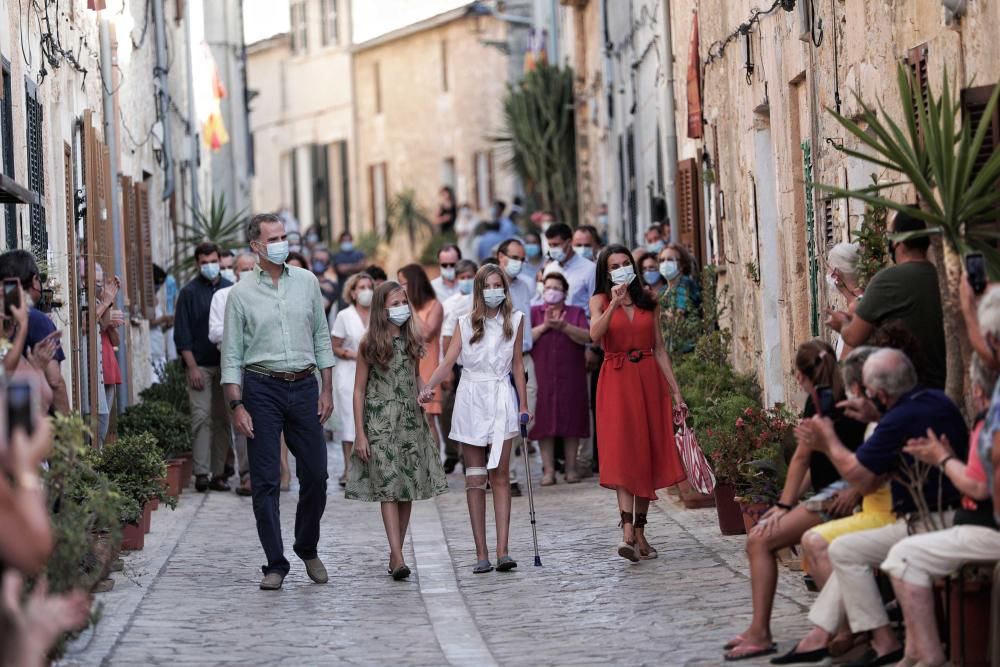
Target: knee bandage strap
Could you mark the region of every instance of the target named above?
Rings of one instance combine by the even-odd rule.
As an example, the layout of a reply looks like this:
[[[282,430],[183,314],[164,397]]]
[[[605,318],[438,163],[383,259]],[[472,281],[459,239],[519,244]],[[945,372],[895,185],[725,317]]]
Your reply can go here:
[[[488,470],[483,467],[471,467],[465,469],[466,485],[466,490],[480,490],[485,491],[487,487]]]

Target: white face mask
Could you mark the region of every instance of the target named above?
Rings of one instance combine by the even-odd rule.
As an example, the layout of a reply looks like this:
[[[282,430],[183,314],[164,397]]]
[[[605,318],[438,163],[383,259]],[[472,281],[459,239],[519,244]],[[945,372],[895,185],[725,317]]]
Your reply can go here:
[[[236,283],[236,274],[234,270],[229,268],[225,269],[220,269],[220,276],[224,279],[232,283]]]
[[[513,278],[521,273],[523,266],[523,261],[516,259],[508,259],[505,271],[509,278]]]
[[[288,256],[289,252],[289,244],[286,240],[277,242],[266,244],[266,257],[271,263],[280,265],[284,263]]]
[[[370,306],[373,298],[373,290],[369,289],[362,289],[357,292],[356,299],[359,305],[366,307]]]
[[[388,308],[388,317],[390,321],[397,326],[401,326],[409,320],[411,315],[408,303],[397,306]]]
[[[474,284],[474,279],[461,279],[458,281],[458,285],[460,293],[464,295],[468,295],[472,293],[473,288]]]
[[[208,280],[212,281],[220,275],[220,266],[218,262],[210,262],[200,266],[200,272],[202,276]]]
[[[456,275],[456,270],[454,267],[446,268],[442,267],[440,271],[440,275],[444,280],[453,281]]]
[[[497,308],[504,302],[506,295],[503,288],[493,288],[491,289],[484,289],[483,294],[486,305],[490,308]]]
[[[630,284],[636,277],[634,269],[631,265],[626,265],[611,271],[611,280],[615,285]]]
[[[677,276],[680,271],[679,266],[676,260],[664,260],[659,267],[661,275],[667,280],[671,280]]]
[[[249,270],[245,270],[240,272],[239,275],[239,280],[241,280],[249,277],[253,275],[254,271],[251,269]]]
[[[831,289],[836,290],[838,289],[838,282],[836,278],[830,274],[826,274],[825,278],[828,285]]]
[[[551,259],[561,264],[566,258],[566,254],[564,250],[560,247],[553,247],[549,249],[549,255]]]

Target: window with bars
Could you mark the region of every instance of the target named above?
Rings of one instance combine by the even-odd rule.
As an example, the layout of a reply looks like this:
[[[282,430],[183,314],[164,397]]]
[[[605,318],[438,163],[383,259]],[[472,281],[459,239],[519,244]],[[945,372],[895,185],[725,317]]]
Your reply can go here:
[[[338,20],[338,0],[321,0],[322,36],[322,44],[325,46],[336,45],[339,43]]]
[[[290,3],[290,28],[292,51],[297,54],[306,52],[308,45],[308,28],[307,3],[303,0],[298,0]]]
[[[928,51],[927,44],[922,44],[909,50],[906,59],[906,63],[910,70],[914,85],[914,98],[912,102],[912,110],[919,138],[923,141],[923,129],[920,122],[919,109],[922,105],[926,114],[929,108],[928,89],[928,65],[927,61]]]
[[[0,145],[3,173],[11,178],[15,177],[14,166],[13,123],[12,100],[12,87],[10,63],[5,57],[2,61],[2,103],[0,103]],[[4,208],[4,223],[6,248],[11,249],[18,247],[17,223],[16,208],[15,204],[6,204]]]
[[[703,225],[701,212],[700,173],[698,161],[694,158],[689,158],[678,162],[676,187],[677,195],[678,241],[684,245],[696,260],[704,266],[705,261],[702,248]]]
[[[30,234],[32,250],[36,258],[46,260],[48,251],[48,236],[46,226],[44,204],[40,201],[44,194],[44,174],[42,130],[42,121],[43,111],[38,96],[38,90],[29,79],[26,83],[26,108],[27,182],[28,188],[39,195],[40,204],[30,206]]]
[[[835,244],[835,224],[837,208],[832,198],[824,198],[822,201],[823,228],[824,240],[827,250],[831,249]]]

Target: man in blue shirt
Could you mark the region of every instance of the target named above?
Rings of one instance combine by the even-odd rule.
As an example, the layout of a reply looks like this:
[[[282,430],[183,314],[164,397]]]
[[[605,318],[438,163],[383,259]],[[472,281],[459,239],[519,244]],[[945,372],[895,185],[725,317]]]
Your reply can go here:
[[[220,250],[214,243],[206,242],[198,245],[194,252],[198,275],[182,288],[177,301],[174,328],[174,340],[187,372],[189,400],[191,405],[193,439],[194,471],[196,478],[196,490],[203,492],[209,490],[228,491],[230,487],[223,472],[232,442],[221,382],[219,349],[209,338],[209,322],[212,299],[218,290],[232,286],[231,282],[221,277]]]
[[[829,420],[814,418],[803,423],[798,432],[802,444],[828,456],[844,479],[862,494],[871,493],[891,477],[893,506],[899,520],[885,527],[840,536],[831,543],[828,554],[834,570],[811,609],[809,619],[816,627],[779,663],[816,662],[829,656],[827,645],[846,617],[853,633],[871,632],[872,638],[867,664],[895,664],[903,659],[903,650],[891,628],[872,570],[883,562],[892,546],[914,532],[924,532],[949,527],[961,495],[939,469],[930,470],[920,487],[921,500],[930,514],[921,514],[909,488],[898,480],[907,476],[915,461],[902,451],[909,440],[926,436],[928,429],[948,439],[959,458],[966,459],[969,435],[962,414],[944,392],[917,386],[917,372],[907,356],[898,350],[885,348],[873,353],[864,364],[863,376],[867,397],[848,402],[847,415],[860,421],[879,422],[875,432],[853,453],[839,441]]]
[[[25,354],[37,344],[51,336],[58,336],[56,327],[48,316],[35,308],[33,304],[38,303],[42,295],[41,275],[34,257],[28,250],[15,249],[0,255],[0,279],[15,278],[19,280],[24,295],[29,298],[28,331],[25,346]],[[53,392],[52,408],[59,413],[66,414],[70,410],[68,394],[59,365],[66,358],[61,346],[56,348],[55,355],[45,369],[45,377]]]

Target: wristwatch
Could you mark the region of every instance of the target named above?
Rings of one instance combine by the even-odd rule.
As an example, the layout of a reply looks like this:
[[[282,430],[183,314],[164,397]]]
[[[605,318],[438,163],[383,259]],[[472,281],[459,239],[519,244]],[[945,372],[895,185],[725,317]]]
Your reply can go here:
[[[229,404],[230,410],[235,410],[235,408],[241,405],[244,405],[244,402],[240,399],[237,399],[229,401]]]

